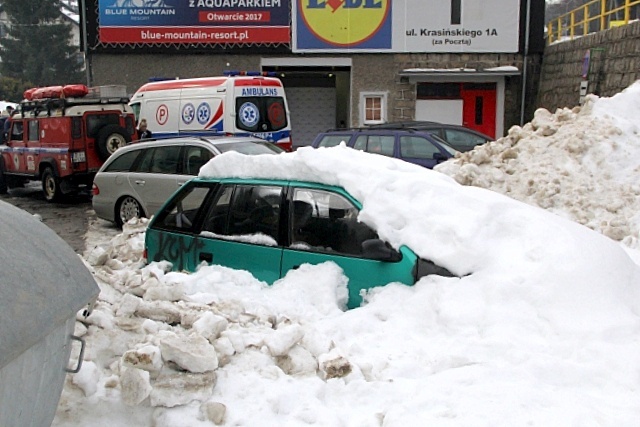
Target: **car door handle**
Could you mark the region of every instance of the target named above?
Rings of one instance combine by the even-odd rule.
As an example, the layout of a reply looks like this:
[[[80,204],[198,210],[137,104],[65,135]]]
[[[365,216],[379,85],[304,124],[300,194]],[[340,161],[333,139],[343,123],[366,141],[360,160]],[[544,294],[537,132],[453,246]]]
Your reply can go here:
[[[135,184],[139,185],[144,186],[146,182],[143,180],[137,180],[136,179]]]
[[[300,265],[294,265],[293,267],[292,265],[292,270],[296,270],[299,269]]]
[[[199,261],[205,261],[209,263],[211,263],[213,260],[213,255],[212,253],[202,252],[199,255]]]

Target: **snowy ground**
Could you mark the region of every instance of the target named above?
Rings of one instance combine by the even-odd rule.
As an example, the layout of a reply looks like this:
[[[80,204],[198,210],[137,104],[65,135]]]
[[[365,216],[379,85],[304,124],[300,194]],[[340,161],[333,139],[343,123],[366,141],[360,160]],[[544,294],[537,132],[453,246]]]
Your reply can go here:
[[[121,235],[103,221],[91,224],[85,257],[102,290],[95,312],[77,327],[76,334],[85,336],[88,346],[82,371],[68,377],[53,426],[369,426],[569,426],[634,426],[640,419],[640,309],[639,192],[640,138],[636,124],[640,113],[640,86],[636,85],[610,99],[591,98],[588,107],[551,113],[540,110],[530,125],[511,129],[508,136],[439,166],[438,173],[340,147],[316,151],[303,149],[276,160],[225,155],[224,162],[210,163],[201,172],[207,175],[224,174],[225,168],[251,168],[254,174],[266,176],[279,173],[302,178],[321,177],[344,186],[364,203],[362,220],[373,225],[395,246],[405,244],[459,274],[462,278],[426,277],[413,287],[391,284],[370,294],[366,306],[345,312],[342,307],[346,279],[335,265],[304,266],[270,287],[244,272],[206,265],[195,274],[171,273],[163,263],[146,266],[140,261],[146,221],[129,224]]]

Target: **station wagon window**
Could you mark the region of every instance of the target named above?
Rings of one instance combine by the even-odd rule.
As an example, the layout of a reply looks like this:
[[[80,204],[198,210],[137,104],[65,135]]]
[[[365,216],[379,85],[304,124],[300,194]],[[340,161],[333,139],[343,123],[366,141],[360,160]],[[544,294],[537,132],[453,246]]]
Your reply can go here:
[[[429,159],[433,159],[434,154],[441,152],[435,145],[425,138],[416,136],[400,136],[400,145],[401,157],[406,158]]]
[[[359,209],[343,196],[329,191],[301,188],[296,188],[293,193],[290,210],[290,248],[296,249],[356,256],[363,256],[362,243],[367,240],[377,238],[376,232],[366,225],[358,220]]]
[[[138,168],[138,172],[145,172],[171,174],[176,174],[178,171],[178,166],[180,162],[180,146],[176,145],[174,146],[163,146],[145,150],[142,160]]]
[[[142,150],[135,150],[125,153],[114,158],[112,162],[106,166],[104,172],[127,172],[131,170],[134,163],[137,158],[140,154]]]
[[[192,185],[183,190],[163,211],[158,214],[158,219],[157,223],[159,228],[180,231],[192,231],[198,213],[201,208],[206,197],[210,190],[210,187]]]
[[[186,146],[183,167],[184,174],[190,175],[197,176],[201,167],[211,159],[212,155],[210,151],[202,147],[190,146]]]
[[[30,120],[28,123],[28,141],[39,141],[39,122],[36,120]]]
[[[373,135],[362,135],[357,138],[353,148],[364,151],[383,155],[393,157],[395,137],[390,135],[385,136]]]

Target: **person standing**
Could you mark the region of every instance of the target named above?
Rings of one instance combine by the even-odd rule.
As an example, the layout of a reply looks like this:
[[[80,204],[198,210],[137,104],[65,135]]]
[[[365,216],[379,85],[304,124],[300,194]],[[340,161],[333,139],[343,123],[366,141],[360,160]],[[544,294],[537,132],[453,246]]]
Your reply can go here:
[[[140,140],[144,139],[148,139],[153,138],[152,133],[149,129],[148,131],[147,123],[146,119],[141,119],[139,123],[138,131],[138,135]]]
[[[10,131],[12,117],[15,112],[15,110],[12,106],[8,105],[6,109],[7,116],[2,125],[2,142],[6,143],[7,140],[8,142],[9,136],[9,129]]]

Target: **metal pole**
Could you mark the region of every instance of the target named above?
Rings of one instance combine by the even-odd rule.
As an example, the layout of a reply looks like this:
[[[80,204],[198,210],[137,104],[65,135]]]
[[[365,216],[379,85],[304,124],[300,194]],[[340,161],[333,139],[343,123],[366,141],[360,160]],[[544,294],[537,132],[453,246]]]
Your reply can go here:
[[[524,125],[525,106],[526,96],[526,91],[528,72],[527,73],[528,65],[529,37],[530,29],[530,0],[527,0],[526,8],[525,31],[524,59],[523,64],[523,79],[522,84],[521,103],[521,107],[520,126]]]
[[[81,20],[83,36],[83,41],[82,39],[84,53],[85,63],[85,74],[87,86],[92,86],[91,82],[90,57],[88,50],[87,22],[86,15],[86,0],[80,0],[81,14]]]

